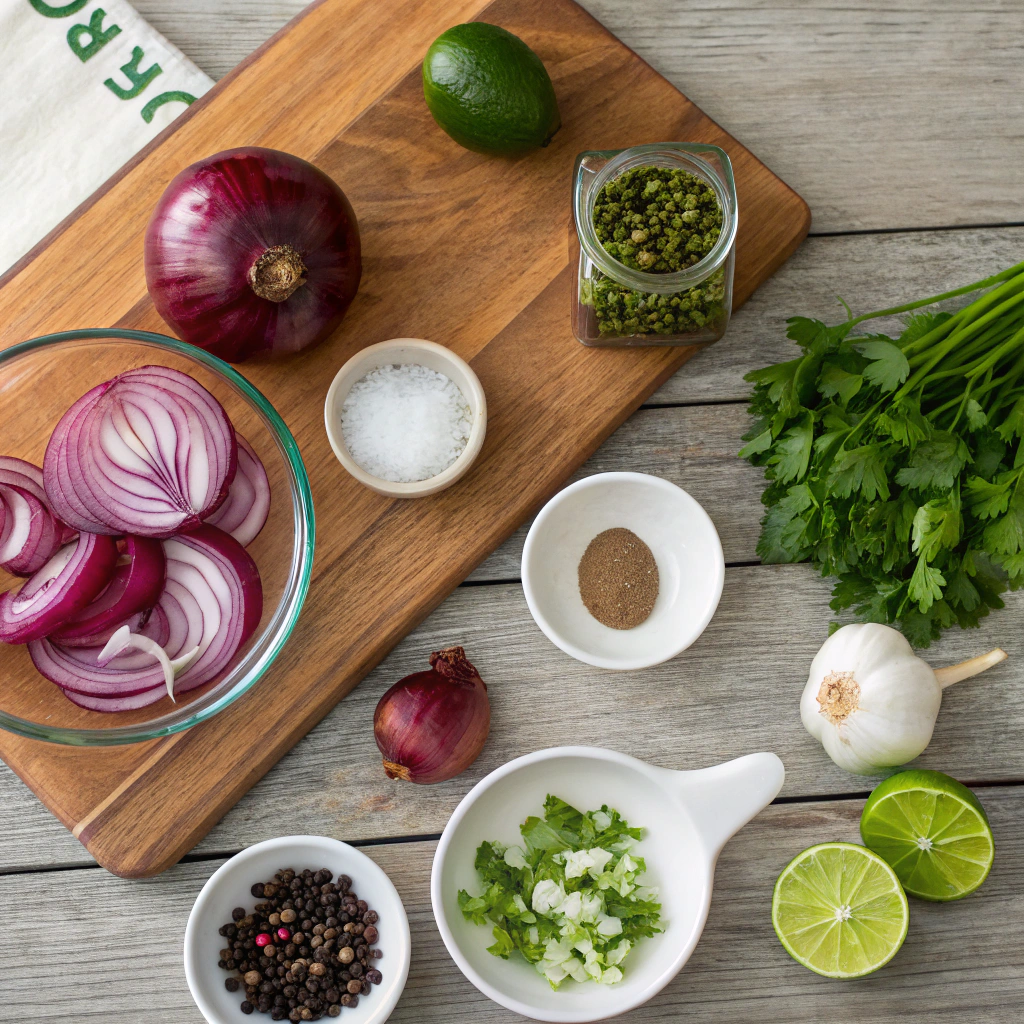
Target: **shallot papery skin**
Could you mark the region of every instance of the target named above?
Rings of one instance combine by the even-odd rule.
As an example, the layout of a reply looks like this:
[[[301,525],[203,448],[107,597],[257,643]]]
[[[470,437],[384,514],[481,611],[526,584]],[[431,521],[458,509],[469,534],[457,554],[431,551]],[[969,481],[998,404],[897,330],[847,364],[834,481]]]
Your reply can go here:
[[[374,731],[388,777],[420,784],[432,784],[453,778],[471,765],[481,752],[489,733],[490,709],[486,685],[475,668],[466,658],[462,647],[453,647],[431,654],[431,669],[405,677],[390,688],[379,701],[374,716]]]
[[[325,173],[303,159],[275,150],[251,146],[221,152],[189,166],[172,180],[156,206],[145,234],[146,283],[158,313],[183,339],[234,363],[259,355],[293,354],[323,340],[336,328],[356,294],[361,274],[360,238],[355,213],[341,188]]]

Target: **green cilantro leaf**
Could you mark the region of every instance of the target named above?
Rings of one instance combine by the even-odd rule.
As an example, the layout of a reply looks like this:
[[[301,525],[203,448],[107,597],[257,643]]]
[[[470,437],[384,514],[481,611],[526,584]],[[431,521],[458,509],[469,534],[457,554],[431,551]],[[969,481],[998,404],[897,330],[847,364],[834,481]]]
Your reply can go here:
[[[775,466],[774,476],[781,483],[800,480],[805,476],[810,461],[813,444],[813,415],[807,411],[776,443],[774,454],[767,460],[769,465]]]
[[[908,593],[910,600],[917,602],[921,612],[926,613],[934,603],[942,597],[942,588],[945,583],[945,579],[939,570],[927,564],[923,556],[918,561],[910,581]]]
[[[948,490],[971,458],[969,448],[962,439],[944,431],[933,433],[932,437],[915,448],[906,467],[898,471],[895,479],[900,485],[923,489],[934,488]]]
[[[829,486],[839,497],[848,497],[857,493],[869,501],[877,497],[887,500],[890,494],[886,466],[886,453],[884,445],[870,444],[842,452],[832,465],[829,477]]]
[[[870,360],[863,372],[864,377],[885,392],[893,391],[908,378],[910,370],[909,363],[902,350],[889,339],[883,336],[868,336],[868,340],[854,343],[852,347],[863,356]]]

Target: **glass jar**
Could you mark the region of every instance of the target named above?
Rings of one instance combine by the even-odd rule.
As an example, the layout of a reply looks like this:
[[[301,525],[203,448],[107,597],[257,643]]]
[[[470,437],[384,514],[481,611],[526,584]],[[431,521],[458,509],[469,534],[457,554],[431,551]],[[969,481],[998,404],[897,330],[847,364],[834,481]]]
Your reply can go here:
[[[585,152],[579,155],[574,168],[573,213],[570,230],[570,262],[578,267],[572,295],[572,326],[578,341],[590,346],[707,345],[724,335],[731,314],[735,239],[738,222],[737,201],[731,163],[725,151],[714,145],[669,142],[637,146],[623,150]],[[704,180],[715,192],[724,217],[720,236],[710,252],[696,264],[679,272],[648,273],[627,267],[607,253],[597,237],[593,219],[596,199],[604,184],[630,169],[651,166],[681,169]]]

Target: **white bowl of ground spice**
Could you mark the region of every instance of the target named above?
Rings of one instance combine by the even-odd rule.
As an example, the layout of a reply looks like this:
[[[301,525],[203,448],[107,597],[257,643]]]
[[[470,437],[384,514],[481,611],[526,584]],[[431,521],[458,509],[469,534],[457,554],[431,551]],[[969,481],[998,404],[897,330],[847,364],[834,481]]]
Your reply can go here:
[[[398,338],[372,345],[358,352],[341,367],[328,391],[325,404],[325,427],[333,451],[346,470],[367,487],[387,497],[410,498],[434,494],[455,483],[467,473],[482,448],[486,432],[487,408],[483,388],[473,369],[451,349],[423,339]]]
[[[637,473],[604,473],[583,479],[562,490],[539,513],[528,534],[522,560],[522,582],[530,611],[541,630],[560,650],[585,663],[607,669],[634,670],[665,662],[690,646],[703,632],[718,606],[724,582],[724,553],[714,524],[699,503],[681,488],[659,477]]]

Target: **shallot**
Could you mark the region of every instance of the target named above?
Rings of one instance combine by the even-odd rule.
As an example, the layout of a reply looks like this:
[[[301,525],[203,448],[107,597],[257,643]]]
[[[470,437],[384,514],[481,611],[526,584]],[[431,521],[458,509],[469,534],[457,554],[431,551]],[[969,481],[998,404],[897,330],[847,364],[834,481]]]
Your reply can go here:
[[[421,784],[432,784],[453,778],[470,766],[480,754],[489,733],[490,709],[486,685],[475,668],[466,658],[464,648],[456,646],[430,654],[431,669],[407,676],[392,686],[380,699],[374,714],[374,733],[388,777]]]

